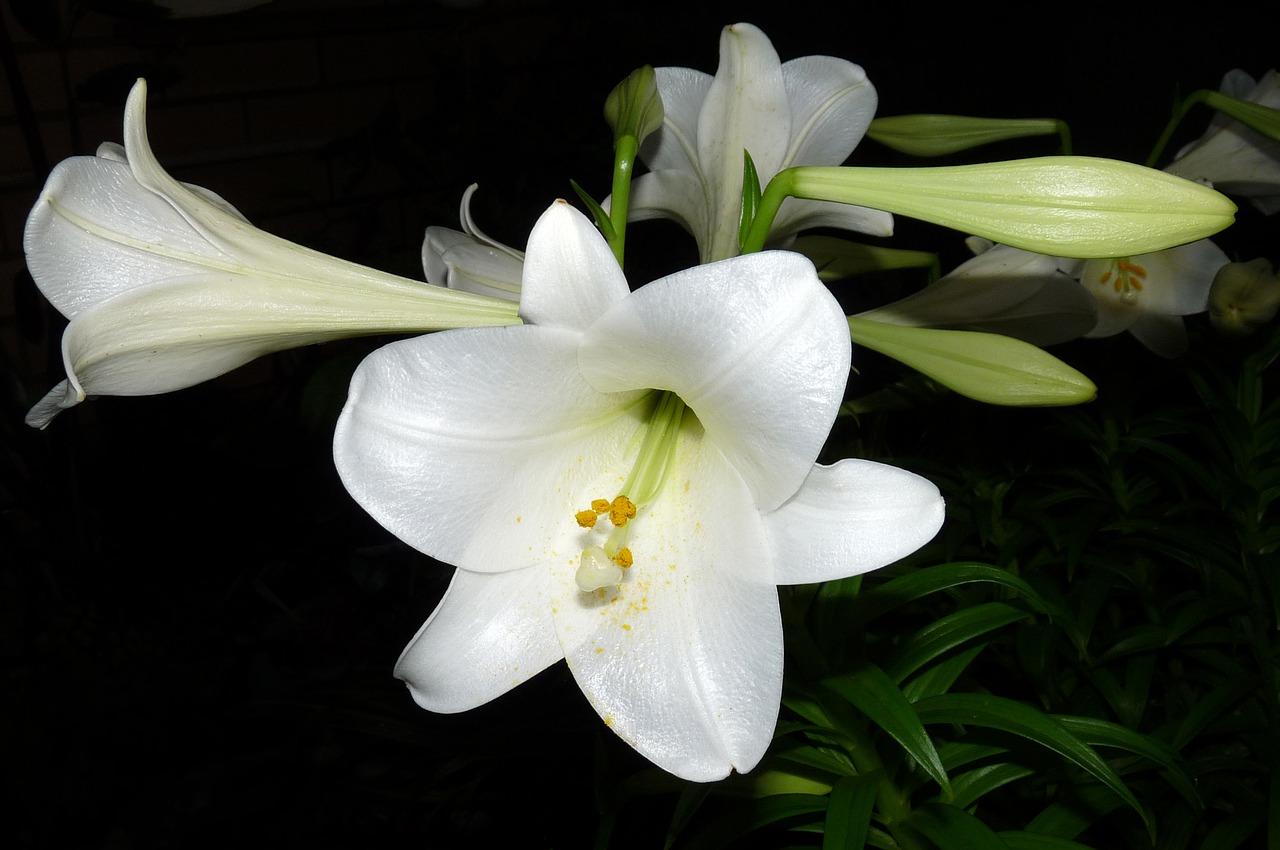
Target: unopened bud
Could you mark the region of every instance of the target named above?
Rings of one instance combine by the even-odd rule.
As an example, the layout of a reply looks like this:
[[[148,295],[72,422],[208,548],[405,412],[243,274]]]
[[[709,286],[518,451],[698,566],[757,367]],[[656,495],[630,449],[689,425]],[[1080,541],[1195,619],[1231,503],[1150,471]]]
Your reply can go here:
[[[1209,291],[1209,306],[1211,321],[1216,328],[1225,332],[1243,335],[1251,333],[1274,317],[1280,307],[1280,279],[1276,275],[1270,262],[1265,258],[1258,258],[1251,261],[1228,263],[1217,272]]]

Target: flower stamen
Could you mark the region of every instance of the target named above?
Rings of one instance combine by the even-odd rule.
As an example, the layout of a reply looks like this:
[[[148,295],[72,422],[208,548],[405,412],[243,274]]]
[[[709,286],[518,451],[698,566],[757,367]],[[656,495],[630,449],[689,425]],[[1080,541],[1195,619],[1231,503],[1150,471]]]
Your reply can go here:
[[[593,500],[589,509],[575,512],[575,520],[581,528],[596,529],[599,519],[607,514],[611,528],[603,544],[587,547],[582,553],[575,580],[584,593],[622,582],[624,569],[630,568],[634,562],[633,552],[626,546],[630,524],[640,511],[658,496],[669,474],[678,442],[685,405],[673,392],[663,392],[646,424],[644,437],[635,463],[619,494],[611,500],[599,498]]]
[[[1143,290],[1148,271],[1142,266],[1137,264],[1126,258],[1120,258],[1111,262],[1106,271],[1099,276],[1098,283],[1104,286],[1110,283],[1123,302],[1131,304],[1136,303],[1139,293]]]

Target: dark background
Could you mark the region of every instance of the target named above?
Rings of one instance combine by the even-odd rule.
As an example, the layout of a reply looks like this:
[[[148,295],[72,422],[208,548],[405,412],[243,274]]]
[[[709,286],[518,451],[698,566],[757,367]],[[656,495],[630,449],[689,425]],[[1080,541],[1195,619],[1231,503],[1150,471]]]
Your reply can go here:
[[[123,93],[138,74],[152,80],[152,142],[176,176],[216,189],[264,228],[330,253],[416,277],[422,228],[455,222],[461,190],[479,181],[475,215],[492,235],[518,245],[537,215],[575,179],[599,196],[607,192],[611,144],[599,108],[610,87],[638,64],[684,65],[715,72],[719,28],[738,19],[754,22],[771,36],[783,59],[828,52],[862,64],[880,92],[880,115],[930,111],[1068,120],[1078,153],[1144,160],[1178,93],[1213,87],[1232,66],[1259,76],[1274,65],[1275,20],[1259,20],[1256,4],[1217,3],[1190,16],[1155,16],[1122,3],[1068,9],[982,6],[943,11],[912,3],[651,4],[581,4],[492,0],[467,9],[432,2],[275,2],[229,17],[162,21],[121,5],[95,4],[68,37],[71,5],[7,4],[10,110],[4,124],[6,265],[4,454],[0,468],[0,785],[6,846],[56,848],[473,846],[516,834],[515,847],[582,847],[593,839],[599,803],[644,764],[600,725],[561,665],[492,704],[456,717],[419,712],[390,668],[444,589],[450,572],[398,544],[347,498],[332,469],[328,441],[350,369],[380,340],[353,341],[275,356],[217,381],[165,397],[92,400],[38,433],[20,424],[24,409],[60,377],[57,343],[62,323],[21,273],[16,234],[48,168],[59,159],[117,138]],[[633,229],[634,278],[689,262],[689,246],[673,228]],[[960,236],[902,221],[894,245],[960,254]],[[991,148],[990,158],[1055,153],[1053,139]],[[297,70],[312,41],[327,59],[319,80]],[[852,162],[885,165],[900,160],[866,142]],[[268,104],[248,132],[231,132],[227,115],[254,115],[255,103]],[[625,833],[640,847],[659,841],[662,825]],[[1178,140],[1194,139],[1208,118],[1195,112]],[[52,89],[24,118],[21,93]],[[1244,234],[1271,226],[1244,212]]]

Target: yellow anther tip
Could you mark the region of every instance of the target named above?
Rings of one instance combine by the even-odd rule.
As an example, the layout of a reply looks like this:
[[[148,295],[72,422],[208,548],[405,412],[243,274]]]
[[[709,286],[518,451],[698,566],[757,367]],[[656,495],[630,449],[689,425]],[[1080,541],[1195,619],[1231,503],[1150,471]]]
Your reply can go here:
[[[613,524],[618,527],[625,526],[628,521],[636,516],[637,510],[635,505],[629,498],[624,495],[619,495],[613,501],[609,508],[610,512],[610,519]]]
[[[615,564],[624,569],[630,568],[634,562],[632,554],[628,547],[621,547],[612,559]]]
[[[609,501],[604,499],[594,499],[591,504],[591,510],[598,514],[602,514],[610,510],[611,505]]]
[[[576,513],[575,518],[579,526],[585,528],[593,528],[597,521],[597,514],[592,510],[584,510]]]

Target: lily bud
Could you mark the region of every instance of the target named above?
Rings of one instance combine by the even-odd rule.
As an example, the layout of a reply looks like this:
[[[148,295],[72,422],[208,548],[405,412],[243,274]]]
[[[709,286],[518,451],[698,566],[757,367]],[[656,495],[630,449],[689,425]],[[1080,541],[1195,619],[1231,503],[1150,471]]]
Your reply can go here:
[[[1209,301],[1210,318],[1215,328],[1228,333],[1246,335],[1251,333],[1274,317],[1280,307],[1280,279],[1276,275],[1270,262],[1263,257],[1251,261],[1229,263],[1218,271],[1210,288]]]
[[[914,156],[940,156],[995,142],[1017,138],[1058,133],[1063,125],[1057,119],[1003,119],[937,114],[915,114],[878,118],[873,120],[867,132],[868,137],[894,150]]]
[[[634,71],[611,91],[604,106],[604,115],[614,133],[615,145],[621,137],[631,136],[639,143],[662,126],[664,118],[664,107],[657,85],[654,69],[647,65]]]

